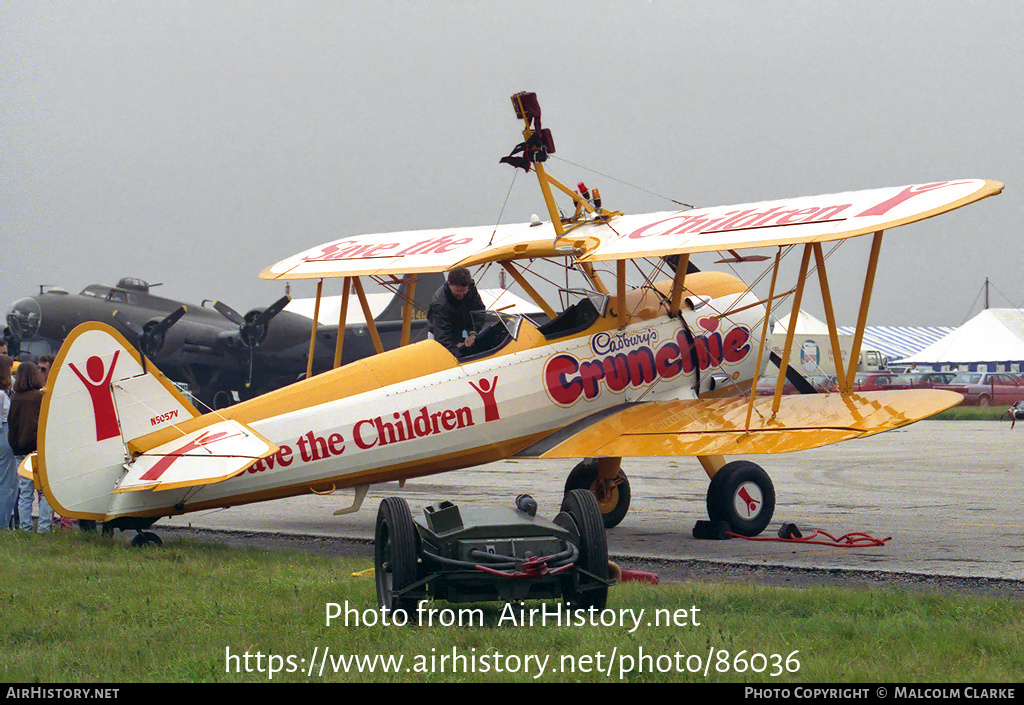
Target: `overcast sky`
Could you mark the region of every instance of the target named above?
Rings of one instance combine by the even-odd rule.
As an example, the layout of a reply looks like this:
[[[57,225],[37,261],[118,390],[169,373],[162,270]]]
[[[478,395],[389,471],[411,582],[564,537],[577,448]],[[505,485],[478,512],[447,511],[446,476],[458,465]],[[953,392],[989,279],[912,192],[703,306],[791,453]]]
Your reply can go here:
[[[191,302],[218,297],[240,310],[272,302],[284,285],[257,279],[262,268],[316,244],[356,233],[497,223],[514,172],[498,162],[522,137],[508,97],[519,90],[536,91],[558,150],[550,168],[562,181],[600,187],[606,207],[635,213],[673,208],[661,195],[704,206],[963,178],[989,178],[1008,184],[1002,195],[886,234],[869,323],[881,325],[958,325],[979,310],[978,293],[990,276],[993,307],[1023,304],[1024,262],[1020,225],[1024,118],[1024,2],[598,2],[205,2],[6,2],[0,5],[0,231],[5,248],[0,306],[52,283],[74,291],[129,275],[165,284],[154,293]],[[841,247],[828,261],[841,324],[853,325],[869,242],[862,238]],[[544,211],[535,180],[519,176],[501,221],[518,223]],[[746,263],[736,271],[749,281],[761,273],[761,266]],[[308,295],[313,287],[303,283],[292,294]],[[819,296],[806,306],[820,316]]]

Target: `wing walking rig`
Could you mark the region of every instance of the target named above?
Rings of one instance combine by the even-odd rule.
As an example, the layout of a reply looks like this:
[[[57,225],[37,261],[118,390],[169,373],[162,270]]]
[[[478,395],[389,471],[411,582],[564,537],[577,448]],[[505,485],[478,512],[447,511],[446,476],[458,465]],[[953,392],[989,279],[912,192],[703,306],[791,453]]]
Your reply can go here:
[[[340,367],[342,335],[338,335],[334,370],[214,413],[202,415],[114,332],[97,323],[73,331],[51,371],[52,387],[45,398],[37,469],[50,502],[64,515],[139,528],[164,515],[351,487],[356,489],[354,512],[373,483],[423,476],[515,456],[548,459],[589,458],[570,474],[565,489],[589,488],[597,495],[607,527],[622,521],[631,497],[621,457],[684,455],[697,457],[710,478],[708,512],[737,532],[752,536],[764,529],[774,510],[774,488],[763,469],[745,460],[726,462],[726,456],[794,451],[879,433],[926,417],[960,402],[961,396],[944,390],[852,393],[884,230],[944,213],[1002,191],[998,181],[963,179],[790,199],[633,215],[605,209],[599,191],[568,187],[547,173],[545,165],[555,146],[534,93],[513,95],[516,116],[524,121],[523,140],[503,162],[537,175],[549,221],[348,236],[308,249],[264,269],[262,279],[319,279],[314,332],[325,279],[342,279],[340,326],[345,321],[351,292],[357,295],[379,355]],[[796,328],[787,333],[774,395],[757,397],[755,384],[766,363],[767,321],[787,296],[796,321],[814,260],[834,357],[842,361],[823,244],[868,235],[871,242],[852,353],[837,369],[838,393],[782,395]],[[417,274],[498,264],[549,318],[542,324],[496,310],[485,313],[471,354],[457,359],[435,341],[409,342]],[[383,353],[362,285],[363,277],[406,285],[402,348]],[[767,259],[748,251],[776,247],[768,298],[761,300],[733,275],[692,268],[689,257],[704,252],[728,252],[732,263]],[[585,280],[576,302],[563,309],[547,300],[527,277],[537,259],[564,263]],[[784,291],[778,284],[783,247],[803,252],[795,285]],[[631,287],[630,276],[646,260],[667,277]],[[571,199],[567,217],[557,206],[555,195]],[[612,286],[602,279],[614,270]]]

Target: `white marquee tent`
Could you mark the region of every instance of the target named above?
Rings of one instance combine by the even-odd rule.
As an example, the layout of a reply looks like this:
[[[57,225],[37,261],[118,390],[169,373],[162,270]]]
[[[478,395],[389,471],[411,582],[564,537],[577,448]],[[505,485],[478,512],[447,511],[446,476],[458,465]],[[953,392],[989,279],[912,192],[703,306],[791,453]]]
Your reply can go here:
[[[971,370],[984,369],[991,371],[1005,370],[1017,372],[1024,368],[1024,309],[986,309],[940,340],[901,361],[908,363],[926,364],[934,366],[967,368]]]

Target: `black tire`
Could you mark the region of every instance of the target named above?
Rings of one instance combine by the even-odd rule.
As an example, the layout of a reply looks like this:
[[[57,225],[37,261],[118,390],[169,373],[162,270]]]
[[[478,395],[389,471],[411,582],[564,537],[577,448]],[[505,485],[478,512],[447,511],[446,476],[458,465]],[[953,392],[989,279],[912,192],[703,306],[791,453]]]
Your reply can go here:
[[[162,540],[156,533],[140,531],[131,541],[132,547],[137,547],[162,546]]]
[[[579,557],[576,565],[583,570],[604,580],[608,580],[608,558],[607,541],[600,510],[595,497],[588,489],[574,489],[566,493],[560,509],[571,517],[579,535]],[[601,586],[565,596],[571,607],[582,609],[593,607],[597,609],[604,609],[607,601],[608,585]]]
[[[734,533],[750,537],[760,534],[771,521],[775,506],[775,494],[773,484],[765,471],[755,463],[740,460],[727,463],[712,478],[707,495],[707,509],[710,520],[727,522]]]
[[[418,537],[407,501],[398,497],[387,497],[380,504],[375,528],[374,559],[376,589],[379,606],[391,613],[397,621],[411,622],[415,617],[419,599],[414,597],[395,597],[393,593],[414,584],[418,578]]]
[[[628,477],[620,468],[615,479],[609,482],[602,482],[599,477],[598,468],[598,458],[587,458],[576,465],[571,472],[565,484],[565,493],[575,489],[587,489],[596,497],[604,528],[614,528],[624,519],[630,506],[631,492]]]

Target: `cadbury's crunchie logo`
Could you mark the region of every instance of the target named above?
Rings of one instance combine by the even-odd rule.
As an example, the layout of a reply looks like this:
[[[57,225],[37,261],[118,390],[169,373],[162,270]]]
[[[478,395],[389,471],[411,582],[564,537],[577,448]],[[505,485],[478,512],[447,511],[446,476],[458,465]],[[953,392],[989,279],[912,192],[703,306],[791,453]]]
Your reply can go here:
[[[745,326],[737,326],[724,333],[717,331],[695,336],[692,343],[688,341],[685,332],[681,331],[672,339],[655,346],[657,335],[647,336],[649,340],[626,352],[624,348],[616,348],[610,342],[615,338],[602,338],[600,343],[592,338],[591,345],[593,350],[608,348],[607,354],[600,354],[594,359],[583,361],[568,353],[557,354],[544,363],[543,378],[546,390],[552,400],[560,406],[571,406],[583,398],[590,400],[597,398],[604,387],[616,394],[628,388],[638,389],[659,380],[669,380],[679,375],[692,373],[696,369],[703,371],[726,363],[735,364],[745,359],[751,350],[749,329]],[[654,333],[653,328],[637,334]]]

